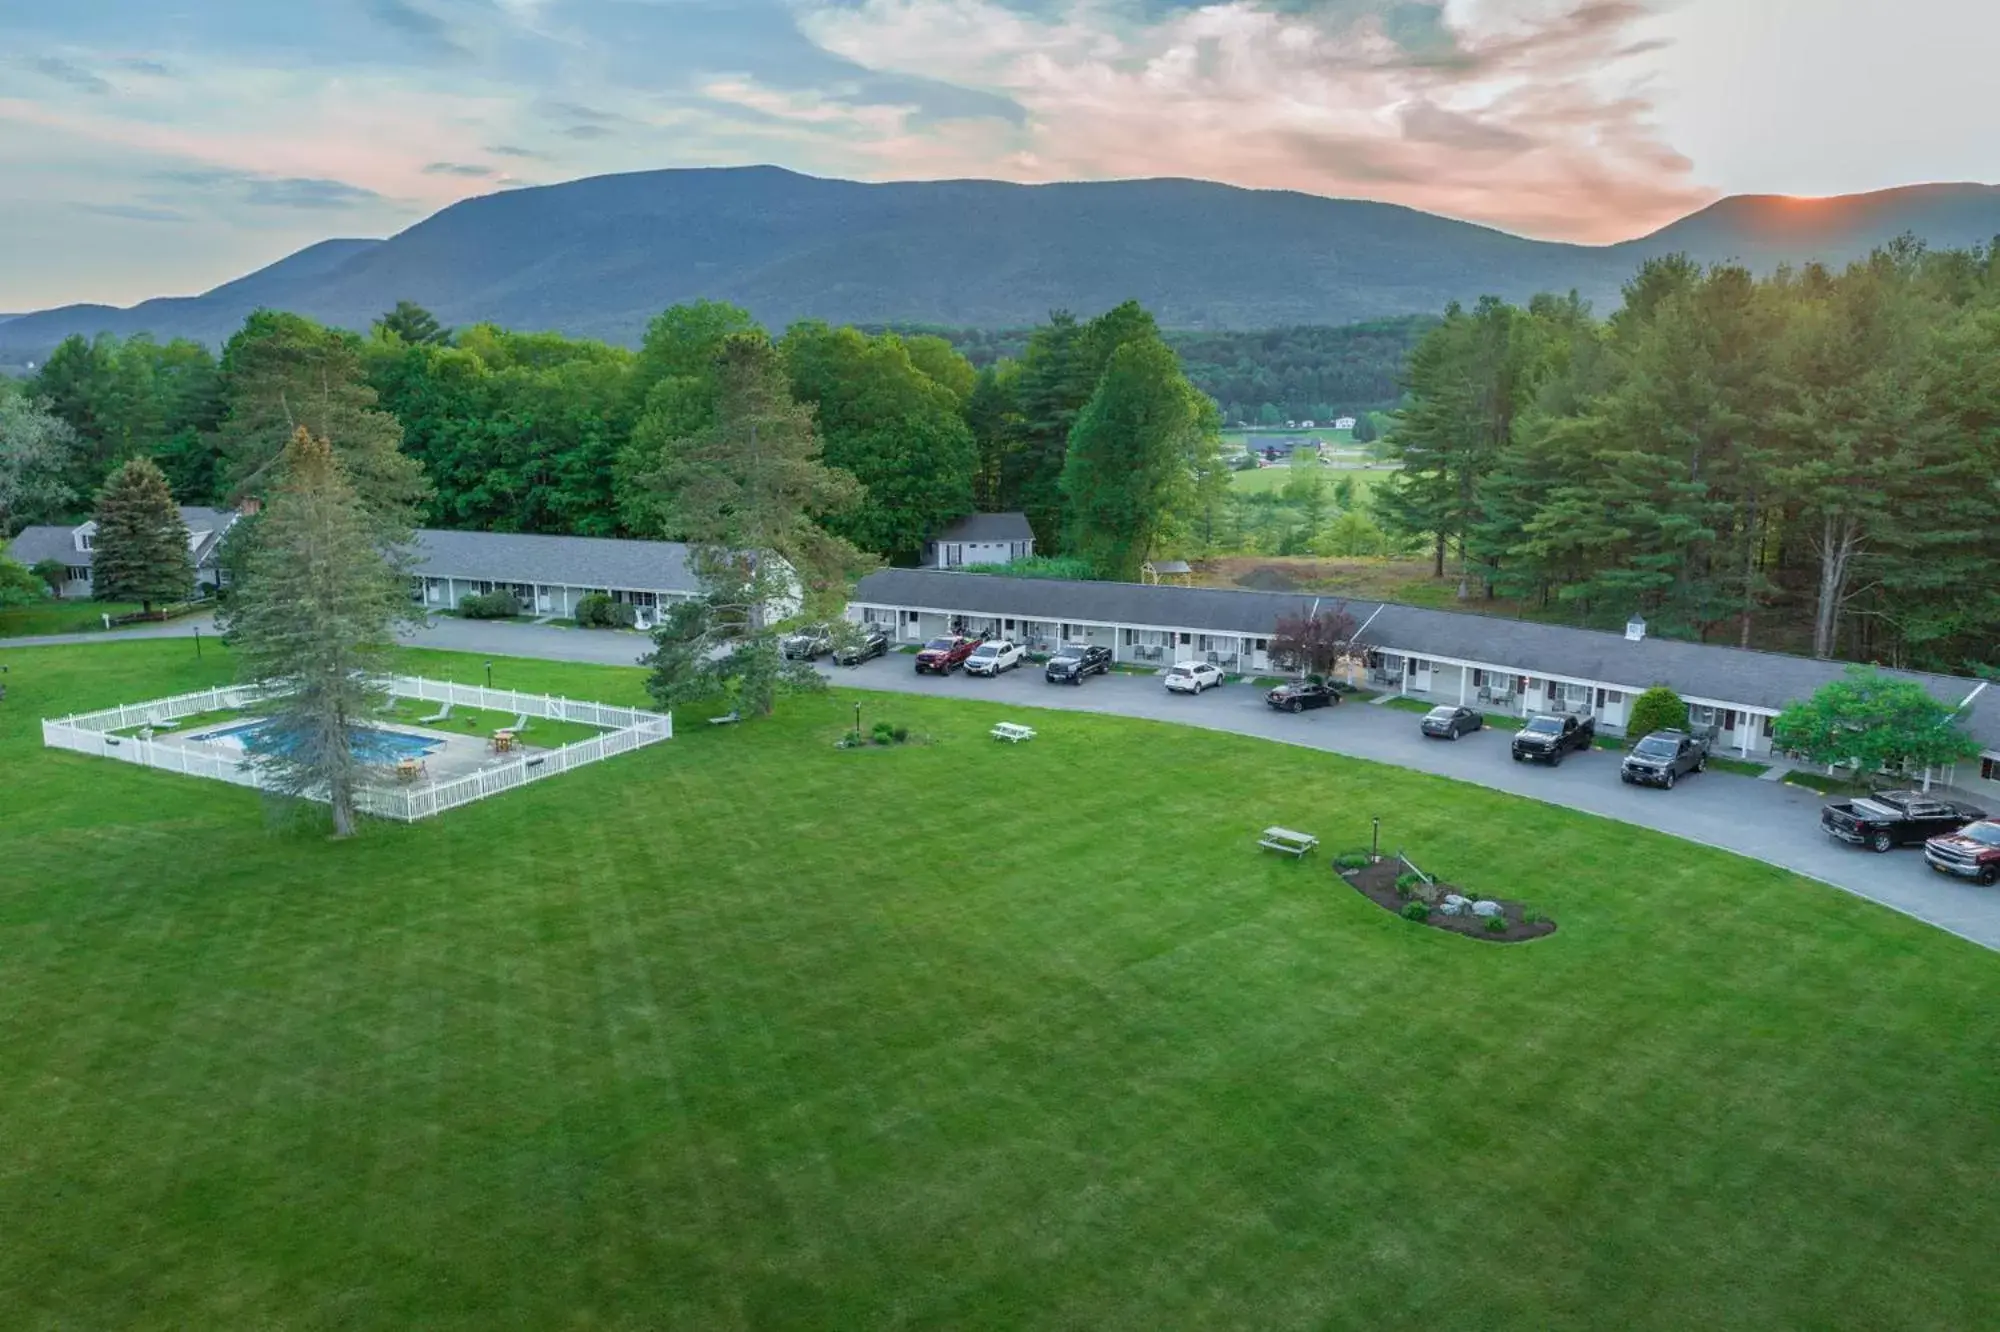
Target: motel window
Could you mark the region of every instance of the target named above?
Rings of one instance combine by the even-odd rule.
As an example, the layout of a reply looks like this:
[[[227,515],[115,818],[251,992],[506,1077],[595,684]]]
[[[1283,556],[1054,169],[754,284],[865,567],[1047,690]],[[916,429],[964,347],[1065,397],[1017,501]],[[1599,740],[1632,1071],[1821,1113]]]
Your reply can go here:
[[[1014,619],[1008,618],[1003,621],[1005,631],[1009,632],[1013,632],[1016,626]]]
[[[1254,647],[1256,651],[1264,651],[1268,650],[1268,640],[1264,638],[1258,638],[1254,640]]]
[[[2000,780],[2000,761],[1990,757],[1981,757],[1980,775],[1983,780],[1993,781]]]
[[[1773,734],[1773,726],[1774,718],[1769,715],[1764,715],[1761,720],[1761,733],[1764,738],[1771,738]]]
[[[1486,685],[1486,673],[1483,669],[1475,668],[1471,672],[1471,682],[1474,687],[1480,687]]]
[[[76,581],[88,581],[90,577],[90,569],[82,567],[71,567],[66,570],[69,579]]]

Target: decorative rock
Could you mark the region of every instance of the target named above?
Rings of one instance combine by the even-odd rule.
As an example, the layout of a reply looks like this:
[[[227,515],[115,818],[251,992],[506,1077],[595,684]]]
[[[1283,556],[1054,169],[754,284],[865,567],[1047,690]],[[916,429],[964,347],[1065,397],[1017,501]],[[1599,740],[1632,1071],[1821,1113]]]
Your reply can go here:
[[[1466,907],[1471,905],[1471,899],[1456,893],[1450,893],[1445,896],[1443,900],[1448,905],[1459,907]]]
[[[1499,903],[1491,900],[1482,900],[1472,903],[1471,909],[1474,915],[1481,917],[1493,917],[1501,915],[1503,910]]]
[[[1446,916],[1456,917],[1464,913],[1468,904],[1465,899],[1453,894],[1436,908],[1439,913]]]

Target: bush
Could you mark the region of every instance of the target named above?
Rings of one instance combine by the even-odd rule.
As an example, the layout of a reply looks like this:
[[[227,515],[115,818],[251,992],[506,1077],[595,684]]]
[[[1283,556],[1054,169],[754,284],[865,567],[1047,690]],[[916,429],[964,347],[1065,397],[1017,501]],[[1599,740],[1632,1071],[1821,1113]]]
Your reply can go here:
[[[1363,869],[1372,863],[1372,858],[1369,852],[1357,850],[1342,853],[1335,857],[1334,864],[1338,869]]]
[[[1407,871],[1397,876],[1394,884],[1395,890],[1399,896],[1407,898],[1419,894],[1419,890],[1426,886],[1426,881],[1417,873]]]
[[[1521,917],[1522,923],[1531,925],[1540,923],[1546,919],[1542,912],[1529,908],[1524,908]]]
[[[900,744],[906,743],[910,737],[910,733],[907,727],[902,725],[898,725],[893,728],[892,737],[895,743]]]
[[[885,721],[878,721],[871,728],[871,737],[877,745],[887,745],[893,743],[895,738],[895,728],[889,723]]]
[[[628,628],[636,624],[636,608],[627,603],[617,602],[603,594],[595,593],[586,596],[578,602],[574,613],[579,627]]]
[[[459,613],[467,618],[482,619],[498,619],[518,616],[522,609],[519,602],[509,591],[496,591],[491,593],[463,597],[458,604]]]
[[[1509,927],[1509,923],[1503,915],[1487,917],[1484,928],[1489,933],[1498,934],[1506,931]]]
[[[1402,909],[1401,914],[1405,919],[1420,923],[1427,922],[1430,914],[1430,907],[1421,901],[1410,901]]]
[[[1626,724],[1627,734],[1635,740],[1658,730],[1686,730],[1689,721],[1687,705],[1673,690],[1664,686],[1655,686],[1643,692],[1635,699]]]

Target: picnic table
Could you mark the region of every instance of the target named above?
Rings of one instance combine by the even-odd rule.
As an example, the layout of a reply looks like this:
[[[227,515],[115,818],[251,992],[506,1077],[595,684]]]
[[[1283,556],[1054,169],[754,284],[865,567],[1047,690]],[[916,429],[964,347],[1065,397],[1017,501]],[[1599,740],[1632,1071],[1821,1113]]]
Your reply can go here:
[[[398,780],[406,783],[415,781],[427,772],[427,763],[423,759],[412,757],[405,757],[397,760],[395,767],[395,774]]]
[[[1287,828],[1274,826],[1265,828],[1258,846],[1292,855],[1296,857],[1302,857],[1318,845],[1318,839],[1312,835]]]
[[[1035,738],[1036,733],[1033,728],[1019,724],[1007,722],[999,722],[989,731],[993,738],[1014,743]]]
[[[511,752],[515,745],[515,733],[507,728],[494,731],[492,739],[492,747],[494,752],[499,753]]]

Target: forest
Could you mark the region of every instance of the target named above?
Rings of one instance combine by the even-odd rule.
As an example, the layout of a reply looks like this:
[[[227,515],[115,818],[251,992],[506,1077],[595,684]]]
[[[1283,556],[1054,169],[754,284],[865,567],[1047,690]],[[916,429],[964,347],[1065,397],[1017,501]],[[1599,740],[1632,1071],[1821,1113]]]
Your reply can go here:
[[[1321,419],[1393,409],[1401,397],[1401,380],[1412,349],[1438,319],[1420,315],[1339,326],[1303,326],[1252,332],[1167,330],[1161,335],[1178,356],[1188,381],[1217,402],[1225,424],[1276,425],[1288,420]],[[908,326],[881,326],[871,330],[942,337],[980,369],[1004,359],[1020,359],[1033,335],[1033,329],[989,330]]]
[[[1448,312],[1411,355],[1405,403],[1384,443],[1403,467],[1376,497],[1377,517],[1393,536],[1426,545],[1437,576],[1458,579],[1471,599],[1504,598],[1596,623],[1639,613],[1670,635],[1955,671],[1993,658],[2000,618],[2000,249],[1930,251],[1905,241],[1838,272],[1813,266],[1760,278],[1739,267],[1666,258],[1647,263],[1626,286],[1621,309],[1601,319],[1575,298],[1539,297],[1523,308],[1493,300]]]
[[[1101,577],[1134,576],[1149,547],[1171,533],[1212,523],[1226,486],[1214,404],[1189,384],[1149,313],[1130,302],[1083,322],[1061,311],[1029,334],[1020,357],[977,368],[943,339],[800,322],[772,341],[742,309],[703,301],[659,314],[636,351],[554,334],[518,334],[484,324],[453,332],[407,302],[384,315],[365,338],[272,310],[254,313],[215,357],[195,342],[70,338],[26,382],[0,385],[0,529],[81,516],[122,462],[139,457],[158,465],[180,504],[225,504],[257,492],[296,427],[331,442],[367,503],[436,527],[590,535],[678,537],[655,481],[661,452],[709,427],[721,350],[734,337],[769,341],[791,400],[809,410],[820,458],[852,487],[845,502],[816,516],[828,533],[881,560],[914,557],[927,535],[974,508],[1024,509],[1046,548],[1084,557]]]

